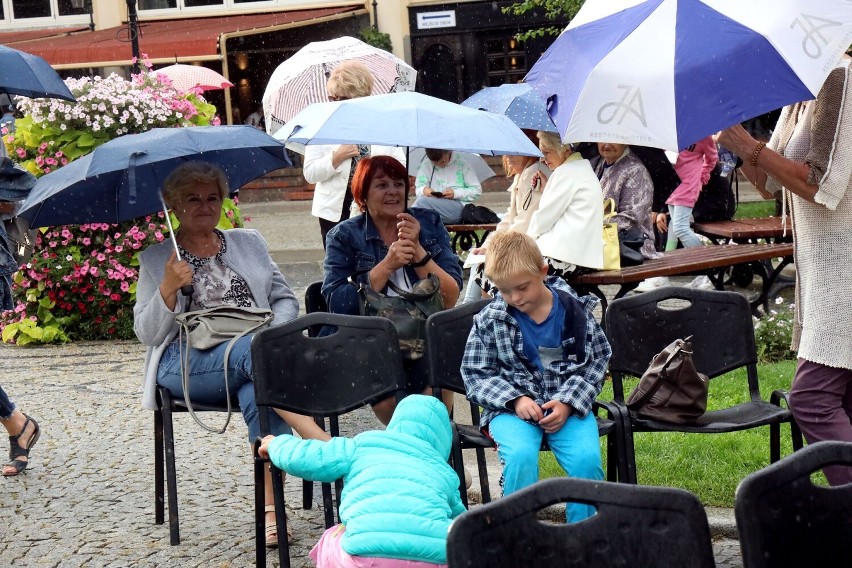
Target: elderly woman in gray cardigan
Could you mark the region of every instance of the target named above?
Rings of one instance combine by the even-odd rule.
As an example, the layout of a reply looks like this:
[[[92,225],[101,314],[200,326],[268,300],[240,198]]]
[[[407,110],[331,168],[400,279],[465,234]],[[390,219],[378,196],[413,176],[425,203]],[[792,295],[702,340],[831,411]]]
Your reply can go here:
[[[238,229],[220,231],[215,229],[220,217],[222,201],[227,196],[227,179],[219,168],[205,163],[191,162],[179,166],[164,183],[164,199],[180,222],[176,238],[181,254],[180,261],[168,241],[151,246],[140,254],[140,271],[134,315],[134,331],[141,342],[148,346],[145,362],[143,407],[155,409],[155,392],[157,384],[167,388],[174,397],[184,398],[176,316],[182,312],[226,305],[272,309],[274,316],[271,325],[279,325],[298,316],[298,301],[270,256],[265,242],[257,231]],[[228,389],[231,396],[236,397],[248,428],[250,444],[261,433],[252,379],[251,336],[245,336],[233,343],[228,360]],[[223,404],[226,399],[224,376],[224,354],[227,343],[205,350],[191,349],[189,355],[189,387],[191,400],[198,403]],[[327,439],[327,435],[308,417],[282,412],[270,416],[272,434],[290,433],[290,425],[303,437]],[[277,544],[271,483],[267,480],[267,544]],[[185,297],[179,290],[191,283],[193,292]]]

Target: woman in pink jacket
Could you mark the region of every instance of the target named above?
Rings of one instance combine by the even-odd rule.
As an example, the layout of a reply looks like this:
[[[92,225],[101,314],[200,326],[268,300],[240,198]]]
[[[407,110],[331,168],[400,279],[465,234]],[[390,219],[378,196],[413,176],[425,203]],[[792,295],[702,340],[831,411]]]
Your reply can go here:
[[[703,139],[681,151],[678,156],[675,166],[676,171],[682,182],[670,196],[666,202],[669,206],[671,217],[666,250],[670,251],[676,248],[678,239],[686,247],[700,246],[702,243],[690,227],[690,219],[694,205],[703,186],[709,181],[711,173],[718,159],[716,144],[711,135]]]

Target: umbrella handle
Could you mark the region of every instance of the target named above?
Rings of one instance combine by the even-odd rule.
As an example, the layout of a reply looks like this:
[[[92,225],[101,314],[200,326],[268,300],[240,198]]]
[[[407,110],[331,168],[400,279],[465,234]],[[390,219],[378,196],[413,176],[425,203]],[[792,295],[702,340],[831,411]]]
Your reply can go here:
[[[166,223],[169,230],[169,235],[173,245],[178,261],[182,260],[179,248],[171,221],[168,208],[161,194],[160,195],[160,200],[164,210]],[[194,290],[192,284],[182,286],[180,290],[183,296],[188,297],[192,295]]]

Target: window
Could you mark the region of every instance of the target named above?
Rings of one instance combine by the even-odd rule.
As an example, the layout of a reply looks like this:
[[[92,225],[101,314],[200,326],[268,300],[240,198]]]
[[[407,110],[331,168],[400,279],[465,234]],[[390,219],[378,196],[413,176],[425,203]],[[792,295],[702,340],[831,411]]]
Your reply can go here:
[[[88,19],[90,0],[0,0],[0,19],[9,21],[14,20],[29,24],[34,23],[33,20],[59,20],[69,23],[82,22]]]
[[[526,54],[514,37],[492,38],[485,41],[486,48],[487,76],[488,86],[497,86],[507,83],[517,83],[527,74]]]

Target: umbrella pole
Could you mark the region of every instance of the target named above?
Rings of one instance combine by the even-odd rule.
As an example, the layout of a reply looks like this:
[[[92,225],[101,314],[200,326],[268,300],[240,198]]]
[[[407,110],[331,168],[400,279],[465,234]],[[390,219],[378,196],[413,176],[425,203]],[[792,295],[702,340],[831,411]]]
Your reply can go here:
[[[160,199],[163,209],[167,226],[169,231],[169,235],[178,261],[181,261],[182,259],[176,239],[168,208],[161,194],[160,195]],[[181,291],[184,296],[191,296],[193,292],[193,288],[191,284],[181,287]]]

